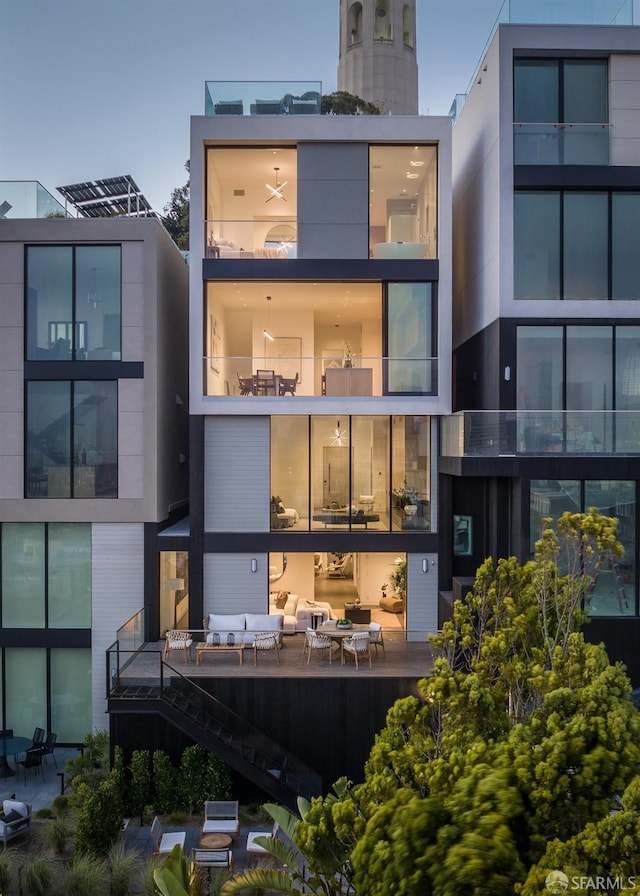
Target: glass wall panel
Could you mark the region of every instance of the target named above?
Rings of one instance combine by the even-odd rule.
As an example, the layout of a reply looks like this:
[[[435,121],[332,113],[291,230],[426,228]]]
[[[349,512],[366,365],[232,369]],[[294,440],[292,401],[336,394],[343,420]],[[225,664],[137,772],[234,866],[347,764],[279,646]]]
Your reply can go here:
[[[563,100],[564,106],[563,121],[577,123],[608,123],[608,60],[576,60],[566,59],[563,63]]]
[[[73,416],[74,438],[74,497],[117,497],[117,472],[118,420],[117,381],[79,381],[74,384]]]
[[[516,60],[514,67],[514,121],[519,122],[538,122],[551,123],[560,121],[559,96],[559,60]]]
[[[369,224],[370,255],[375,258],[437,258],[437,147],[427,145],[374,145],[370,147],[369,168],[370,194]]]
[[[618,536],[625,550],[623,558],[616,562],[605,564],[601,570],[593,592],[588,602],[590,614],[595,616],[632,615],[635,611],[635,483],[631,481],[596,481],[585,481],[585,493],[584,510],[594,507],[604,515],[619,518]]]
[[[566,410],[603,412],[599,413],[567,415],[567,439],[571,438],[579,452],[594,452],[611,449],[612,439],[612,415],[605,412],[613,409],[613,331],[611,327],[593,326],[566,327]]]
[[[325,528],[330,525],[349,525],[351,519],[350,484],[352,455],[349,417],[339,418],[322,416],[311,418],[311,482],[312,528]]]
[[[557,480],[544,479],[530,481],[530,544],[532,554],[536,542],[540,537],[542,529],[542,519],[549,518],[555,521],[566,511],[573,513],[581,512],[581,484],[579,480]]]
[[[160,555],[160,581],[159,585],[160,603],[160,631],[164,632],[168,629],[189,628],[189,554],[185,551],[162,551]]]
[[[415,283],[389,283],[387,290],[387,337],[388,343],[387,394],[437,394],[436,332],[432,285],[425,282]]]
[[[49,523],[48,528],[48,628],[91,628],[91,574],[92,570],[91,535],[91,525],[83,523]]]
[[[77,341],[75,347],[75,357],[79,359],[102,360],[119,360],[121,356],[121,250],[119,246],[77,246],[75,252],[75,266],[76,288],[75,301]]]
[[[392,445],[392,529],[430,529],[430,417],[398,416],[392,417],[391,433]]]
[[[368,519],[371,523],[382,523],[382,528],[389,530],[389,459],[390,436],[389,431],[389,417],[358,416],[352,418],[353,464],[351,484],[351,504],[355,509],[354,524]]]
[[[92,694],[91,651],[87,649],[50,649],[51,700],[51,730],[55,731],[60,742],[82,742],[87,732],[92,730]]]
[[[309,418],[305,416],[273,416],[271,420],[271,493],[270,526],[272,530],[277,529],[297,531],[309,528],[310,515],[309,510]]]
[[[3,523],[2,531],[2,628],[45,628],[45,532],[44,525],[40,523]]]
[[[13,728],[16,736],[31,737],[35,726],[47,729],[47,691],[46,648],[5,648],[5,727]]]
[[[514,196],[514,298],[519,299],[552,299],[556,300],[560,298],[560,195],[556,192],[516,192]]]
[[[559,326],[517,327],[517,409],[522,411],[563,409],[563,328]]]
[[[612,299],[640,299],[640,253],[638,249],[637,226],[640,219],[640,193],[612,193]]]
[[[604,193],[580,193],[566,192],[564,196],[564,299],[595,299],[604,300],[608,298],[608,195]]]
[[[616,326],[615,331],[615,355],[616,363],[615,394],[616,410],[633,412],[640,410],[640,326]],[[640,421],[636,413],[617,413],[615,418],[616,434],[615,449],[621,453],[640,452]]]
[[[27,383],[27,497],[51,497],[70,498],[70,453],[71,433],[70,398],[71,384],[66,381],[56,381],[44,382],[36,381]]]
[[[73,277],[72,246],[33,246],[27,248],[26,303],[27,360],[67,360],[72,358],[73,332]]]

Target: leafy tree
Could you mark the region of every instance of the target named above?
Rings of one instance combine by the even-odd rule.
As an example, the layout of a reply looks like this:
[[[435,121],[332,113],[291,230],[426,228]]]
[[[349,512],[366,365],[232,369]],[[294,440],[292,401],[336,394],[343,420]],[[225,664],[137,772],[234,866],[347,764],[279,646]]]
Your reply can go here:
[[[187,181],[184,186],[172,190],[170,201],[163,209],[164,215],[162,223],[180,250],[189,250],[189,209],[190,187],[190,164],[189,160],[184,164],[188,175]]]
[[[124,814],[119,789],[115,780],[111,776],[101,783],[97,789],[91,792],[84,802],[78,818],[75,847],[76,853],[83,855],[106,856],[115,842],[122,827]]]
[[[344,851],[358,892],[414,894],[512,894],[544,855],[548,842],[571,843],[592,825],[606,822],[615,797],[633,782],[640,759],[640,719],[629,698],[630,684],[621,666],[611,666],[602,646],[587,644],[579,629],[586,619],[584,609],[603,563],[622,552],[617,539],[617,521],[591,510],[586,514],[564,514],[555,527],[546,520],[533,560],[521,565],[514,557],[481,565],[472,594],[454,605],[453,619],[433,641],[441,652],[430,677],[418,683],[420,697],[403,698],[392,707],[367,761],[363,784],[343,790],[336,800],[315,802],[296,830],[297,843],[304,844],[310,863],[328,854],[323,834],[339,841],[333,851]]]
[[[155,750],[152,758],[153,768],[153,788],[155,796],[155,809],[158,814],[166,814],[175,809],[178,803],[178,775],[176,770],[167,754],[161,750]]]
[[[381,115],[380,107],[376,104],[362,99],[345,91],[337,91],[331,94],[322,96],[321,101],[321,114],[325,115],[329,114],[340,115]]]
[[[148,750],[137,750],[132,753],[130,764],[129,805],[130,812],[140,816],[140,825],[144,825],[144,812],[146,807],[152,803],[152,782],[150,764],[150,754]]]

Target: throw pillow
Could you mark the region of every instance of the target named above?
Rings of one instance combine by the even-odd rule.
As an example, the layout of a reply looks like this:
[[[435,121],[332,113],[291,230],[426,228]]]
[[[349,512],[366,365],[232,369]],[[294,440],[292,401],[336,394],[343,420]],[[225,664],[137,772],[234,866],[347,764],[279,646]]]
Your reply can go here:
[[[2,821],[6,824],[23,819],[23,816],[15,810],[13,810],[6,815],[2,816]]]
[[[282,502],[279,502],[277,505],[277,513],[283,513],[285,512],[285,508]]]
[[[277,596],[275,601],[275,605],[276,609],[284,609],[288,598],[288,592],[279,592]]]

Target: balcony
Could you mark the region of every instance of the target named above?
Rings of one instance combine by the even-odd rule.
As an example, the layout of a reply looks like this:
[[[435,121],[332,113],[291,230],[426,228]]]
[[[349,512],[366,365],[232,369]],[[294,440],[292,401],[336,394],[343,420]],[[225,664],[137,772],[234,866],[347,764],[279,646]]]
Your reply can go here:
[[[359,356],[347,360],[328,351],[317,357],[282,353],[278,342],[301,343],[296,337],[276,338],[266,341],[265,347],[270,354],[266,357],[210,355],[203,357],[203,379],[207,396],[224,398],[242,396],[251,399],[277,398],[288,401],[301,396],[336,397],[397,396],[438,396],[438,358],[424,357]]]
[[[0,181],[0,220],[9,219],[26,219],[60,217],[69,217],[63,205],[59,202],[37,181]]]
[[[569,456],[623,456],[640,454],[640,413],[633,411],[466,411],[441,419],[441,453],[443,457],[500,457],[562,455]]]
[[[609,165],[610,125],[606,123],[544,123],[518,122],[514,125],[514,165]]]
[[[313,81],[290,81],[224,82],[206,81],[205,86],[205,116],[210,117],[225,115],[244,116],[269,115],[321,115],[322,82]]]

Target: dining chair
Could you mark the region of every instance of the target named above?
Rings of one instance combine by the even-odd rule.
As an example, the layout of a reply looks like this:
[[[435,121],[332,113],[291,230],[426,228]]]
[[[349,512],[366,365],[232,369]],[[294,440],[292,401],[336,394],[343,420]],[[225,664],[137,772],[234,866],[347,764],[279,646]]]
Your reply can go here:
[[[239,384],[240,394],[244,396],[245,395],[250,395],[254,394],[254,379],[252,376],[248,377],[241,377],[238,372],[237,375]]]
[[[256,372],[256,389],[258,394],[261,395],[276,394],[275,381],[275,373],[273,369],[269,370],[265,369],[258,369]]]
[[[39,727],[35,727],[34,732],[32,738],[32,748],[43,743],[45,732],[43,728]]]
[[[36,769],[40,769],[41,776],[44,783],[43,752],[39,746],[34,749],[30,749],[26,751],[24,760],[20,760],[20,765],[22,765],[24,769],[25,780],[25,788],[27,783],[27,769],[34,769],[34,775]]]
[[[274,632],[262,632],[256,634],[253,641],[254,655],[254,666],[257,666],[257,661],[258,651],[271,650],[275,650],[277,664],[280,665],[279,652],[279,645],[278,641],[279,637],[278,633]]]
[[[354,655],[356,670],[359,668],[359,656],[366,654],[369,660],[369,667],[371,667],[370,632],[356,632],[349,638],[342,639],[343,658],[345,652]]]
[[[188,631],[178,630],[168,630],[166,634],[163,659],[165,660],[171,650],[182,650],[184,654],[185,666],[191,658],[191,647],[193,640]]]
[[[297,385],[299,378],[299,373],[296,373],[295,378],[281,377],[280,382],[280,386],[279,393],[281,397],[287,394],[295,395]]]
[[[382,628],[382,624],[375,622],[371,622],[369,625],[369,630],[370,644],[374,646],[376,650],[376,655],[377,657],[378,648],[382,647],[383,656],[386,656]]]
[[[323,651],[328,650],[329,660],[329,664],[331,664],[332,658],[331,650],[332,646],[332,641],[328,636],[318,633],[318,631],[311,628],[307,628],[305,636],[305,640],[303,646],[303,658],[304,660],[305,651],[308,650],[307,665],[309,665],[310,658],[312,650],[318,650]]]

